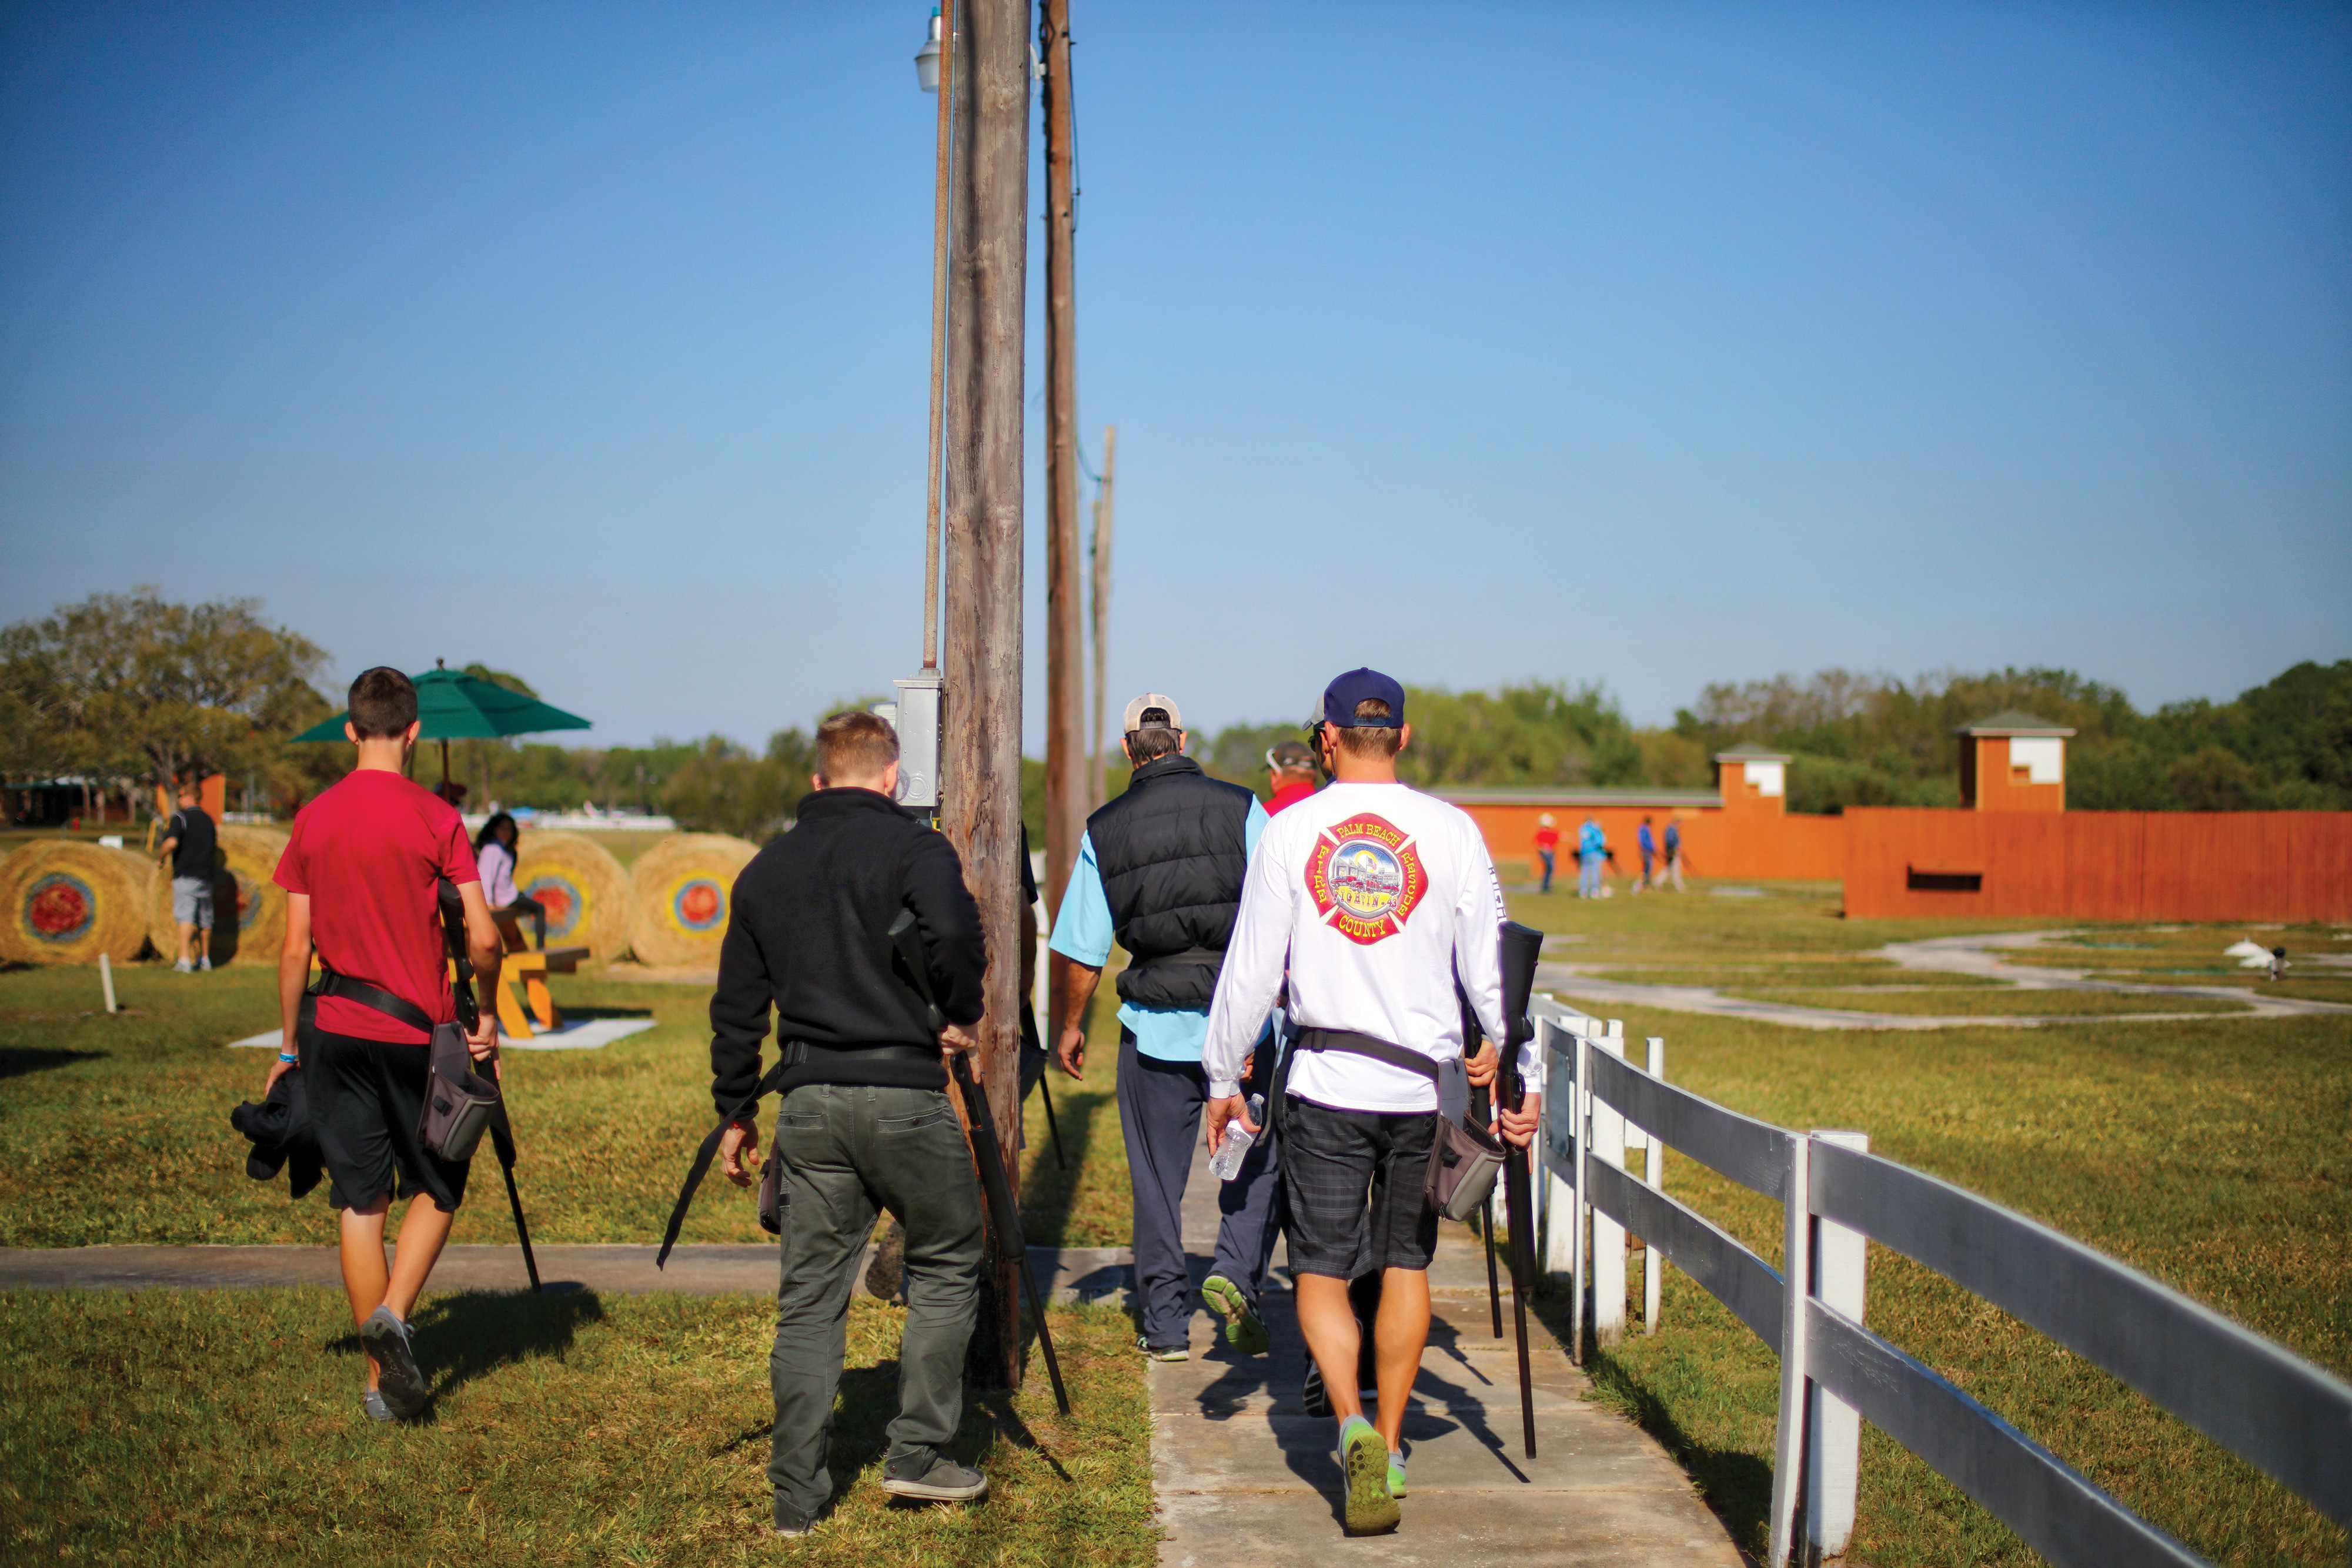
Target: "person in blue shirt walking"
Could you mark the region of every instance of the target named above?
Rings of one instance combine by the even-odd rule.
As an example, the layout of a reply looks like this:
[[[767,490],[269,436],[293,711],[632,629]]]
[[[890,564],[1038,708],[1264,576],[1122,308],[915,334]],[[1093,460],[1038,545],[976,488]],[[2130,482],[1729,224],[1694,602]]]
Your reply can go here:
[[[1637,845],[1642,865],[1641,876],[1631,891],[1635,894],[1653,886],[1653,871],[1657,847],[1653,830],[1653,818],[1644,816],[1637,831]]]
[[[1212,779],[1187,756],[1178,704],[1163,694],[1148,693],[1127,705],[1122,746],[1134,769],[1128,789],[1091,816],[1055,925],[1050,949],[1067,957],[1057,1055],[1066,1072],[1083,1078],[1087,1043],[1082,1020],[1115,940],[1130,956],[1118,981],[1120,1030],[1117,1093],[1133,1197],[1133,1251],[1143,1354],[1160,1362],[1187,1360],[1192,1301],[1182,1243],[1181,1207],[1194,1155],[1207,1085],[1201,1061],[1210,1005],[1238,910],[1243,881],[1268,815],[1250,789]],[[1270,1131],[1220,1194],[1222,1218],[1214,1260],[1201,1296],[1227,1320],[1228,1343],[1249,1354],[1269,1348],[1256,1303],[1272,1251],[1278,1164]],[[1276,1045],[1263,1030],[1252,1062],[1252,1084],[1270,1084]]]
[[[1593,817],[1588,814],[1579,831],[1580,881],[1579,897],[1596,898],[1601,896],[1601,873],[1606,843],[1602,831]]]

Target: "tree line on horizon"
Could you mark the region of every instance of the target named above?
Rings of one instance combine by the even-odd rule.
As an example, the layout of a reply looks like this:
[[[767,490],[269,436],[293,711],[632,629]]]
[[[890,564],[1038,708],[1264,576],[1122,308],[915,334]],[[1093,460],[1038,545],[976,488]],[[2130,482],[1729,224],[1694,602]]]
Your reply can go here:
[[[2299,664],[2225,703],[2197,699],[2140,713],[2119,689],[2064,670],[2036,667],[1973,674],[1947,671],[1908,680],[1839,670],[1708,686],[1666,727],[1635,727],[1602,685],[1532,681],[1486,691],[1408,690],[1414,737],[1400,772],[1422,788],[1712,788],[1714,754],[1746,741],[1790,753],[1789,810],[1832,814],[1851,806],[1956,806],[1958,726],[2011,708],[2076,729],[2067,751],[2067,804],[2081,810],[2352,810],[2352,659]],[[178,605],[144,588],[91,599],[0,630],[0,775],[14,782],[68,777],[100,778],[125,789],[217,771],[282,811],[339,779],[349,763],[339,747],[289,744],[289,737],[338,710],[317,688],[328,655],[299,632],[267,622],[257,600]],[[451,773],[472,789],[470,800],[573,810],[589,804],[669,814],[684,827],[763,841],[787,826],[814,763],[810,732],[797,726],[774,731],[758,751],[720,735],[635,747],[567,747],[525,740],[452,742]],[[1265,749],[1303,731],[1296,722],[1235,725],[1196,737],[1192,749],[1209,772],[1266,793]],[[1044,768],[1024,765],[1024,810],[1034,843],[1043,844]],[[537,696],[523,676],[469,664],[465,672]],[[1106,768],[1107,792],[1124,788],[1125,768]]]

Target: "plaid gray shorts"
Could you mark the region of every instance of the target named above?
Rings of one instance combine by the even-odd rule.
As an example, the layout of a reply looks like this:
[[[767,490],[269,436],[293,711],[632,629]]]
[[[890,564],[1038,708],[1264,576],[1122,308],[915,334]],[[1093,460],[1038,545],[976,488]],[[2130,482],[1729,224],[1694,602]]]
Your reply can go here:
[[[1422,1189],[1438,1119],[1435,1113],[1386,1113],[1331,1108],[1294,1095],[1288,1098],[1280,1156],[1292,1271],[1349,1279],[1381,1269],[1427,1270],[1436,1242],[1437,1215],[1428,1207]]]

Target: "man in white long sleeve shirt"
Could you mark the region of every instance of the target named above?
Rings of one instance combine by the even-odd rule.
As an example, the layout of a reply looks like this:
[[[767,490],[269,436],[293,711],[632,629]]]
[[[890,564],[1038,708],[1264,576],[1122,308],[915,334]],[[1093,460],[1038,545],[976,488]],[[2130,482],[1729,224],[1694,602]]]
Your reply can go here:
[[[1301,1325],[1339,1420],[1351,1534],[1393,1528],[1405,1483],[1401,1427],[1430,1325],[1427,1270],[1437,1228],[1421,1191],[1444,1085],[1454,1105],[1464,1083],[1491,1082],[1498,1059],[1491,1045],[1465,1064],[1457,982],[1490,1041],[1507,1038],[1502,1015],[1499,934],[1506,914],[1493,865],[1475,823],[1459,810],[1398,782],[1395,758],[1410,739],[1402,688],[1390,677],[1361,668],[1332,682],[1313,739],[1335,782],[1272,820],[1259,838],[1210,1011],[1203,1059],[1212,1145],[1244,1110],[1237,1083],[1241,1063],[1287,974],[1290,1017],[1297,1030],[1281,1105],[1287,1232]],[[1383,1275],[1374,1337],[1378,1368],[1378,1424],[1365,1420],[1358,1390],[1359,1327],[1348,1299],[1349,1281],[1370,1270]],[[1536,1099],[1501,1118],[1504,1134],[1524,1146],[1541,1114]]]

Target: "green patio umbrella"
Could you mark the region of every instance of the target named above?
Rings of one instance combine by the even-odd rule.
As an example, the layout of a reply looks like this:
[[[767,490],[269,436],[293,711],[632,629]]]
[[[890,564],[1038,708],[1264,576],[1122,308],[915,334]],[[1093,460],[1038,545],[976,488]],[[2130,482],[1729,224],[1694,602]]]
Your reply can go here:
[[[448,669],[438,660],[435,669],[412,677],[417,693],[422,739],[441,741],[443,783],[448,779],[448,740],[459,738],[488,738],[563,729],[592,728],[592,721],[492,683]],[[297,742],[341,742],[349,714],[337,714],[291,738]]]

